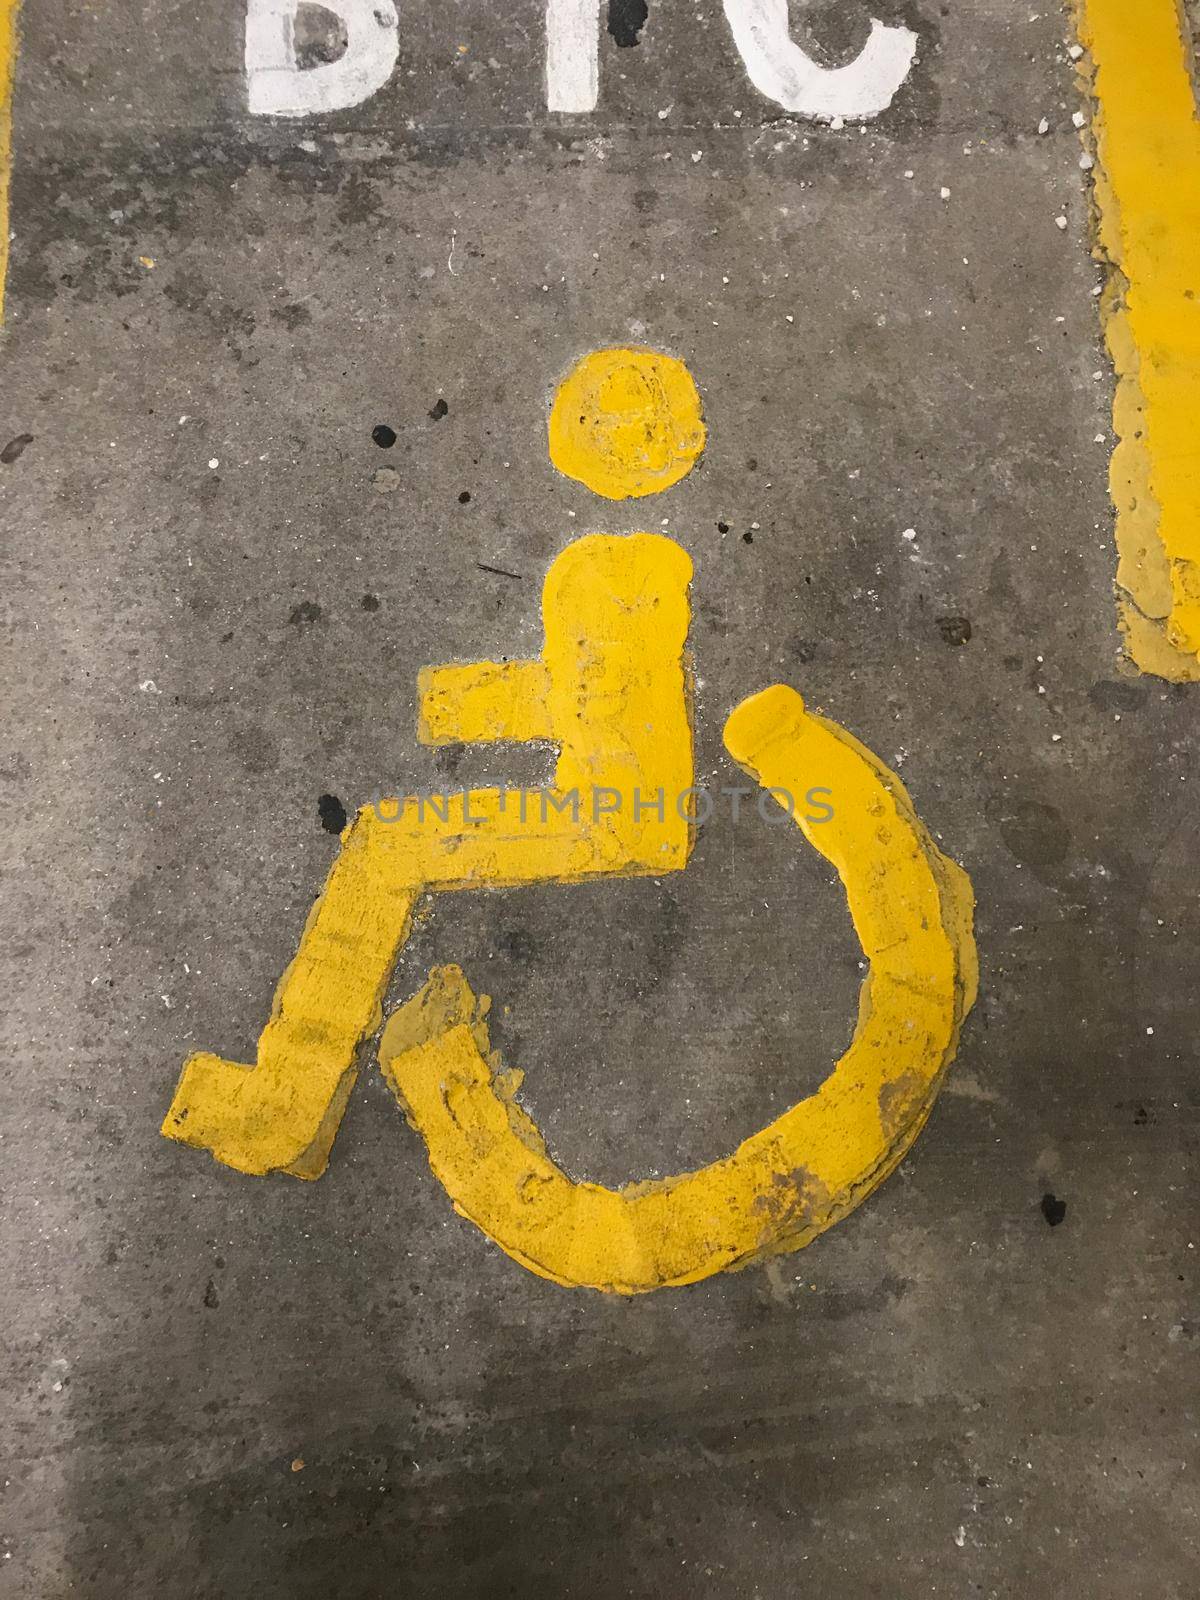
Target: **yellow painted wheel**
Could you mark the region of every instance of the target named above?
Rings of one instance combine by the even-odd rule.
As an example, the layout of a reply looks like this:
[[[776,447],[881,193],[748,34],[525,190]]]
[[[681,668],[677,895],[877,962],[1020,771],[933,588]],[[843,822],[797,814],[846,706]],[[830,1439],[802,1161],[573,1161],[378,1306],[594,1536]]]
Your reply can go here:
[[[610,500],[648,496],[671,487],[689,473],[704,448],[706,436],[699,394],[686,365],[671,356],[643,348],[610,348],[588,353],[559,386],[552,405],[549,424],[549,451],[556,469]]]
[[[732,1155],[694,1172],[615,1190],[571,1179],[552,1162],[538,1129],[514,1099],[521,1074],[502,1071],[491,1053],[484,1020],[488,1002],[477,1001],[457,968],[439,969],[419,995],[394,1015],[384,1032],[379,1059],[408,1119],[426,1142],[432,1169],[460,1212],[524,1266],[561,1284],[629,1294],[687,1283],[806,1244],[862,1201],[898,1163],[925,1121],[977,988],[970,880],[936,846],[920,822],[900,781],[842,727],[806,711],[797,692],[777,685],[742,703],[727,721],[724,740],[732,756],[764,787],[801,795],[818,772],[832,794],[833,818],[820,824],[796,818],[806,838],[838,871],[870,971],[863,985],[856,1036],[821,1088],[744,1142]]]

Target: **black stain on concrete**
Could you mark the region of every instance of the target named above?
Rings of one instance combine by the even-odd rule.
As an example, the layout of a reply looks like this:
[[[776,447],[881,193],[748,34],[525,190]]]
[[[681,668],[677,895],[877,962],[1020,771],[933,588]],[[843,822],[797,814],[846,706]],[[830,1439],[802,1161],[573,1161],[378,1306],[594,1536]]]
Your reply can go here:
[[[205,1289],[203,1297],[203,1304],[210,1309],[215,1309],[220,1305],[219,1297],[214,1280],[210,1278]]]
[[[372,441],[381,448],[390,449],[395,445],[397,437],[396,432],[389,425],[380,423],[374,426],[372,430]]]
[[[294,48],[297,65],[302,69],[309,69],[334,63],[344,55],[348,47],[348,34],[345,22],[320,4],[302,3],[296,8],[293,26]]]
[[[263,727],[252,724],[235,729],[229,738],[230,751],[248,773],[259,775],[271,772],[278,768],[280,756],[278,741]]]
[[[989,815],[997,827],[1006,846],[1015,859],[1028,866],[1044,881],[1064,862],[1071,844],[1071,832],[1061,814],[1054,806],[1031,799],[1006,800],[1002,803],[989,806]]]
[[[0,759],[0,780],[24,783],[33,776],[33,764],[23,752],[16,752]]]
[[[434,766],[440,776],[452,777],[460,766],[466,752],[466,748],[464,744],[457,742],[438,748],[434,753]]]
[[[728,533],[730,529],[730,525],[720,520],[717,524],[718,531],[723,535]]]
[[[1146,684],[1106,680],[1101,680],[1091,685],[1088,691],[1088,699],[1097,709],[1106,712],[1125,713],[1137,711],[1146,702],[1148,691]]]
[[[343,176],[338,192],[336,214],[339,222],[348,227],[363,223],[379,223],[384,217],[384,206],[379,186],[361,172],[350,172]],[[337,245],[341,253],[345,253],[344,246]]]
[[[945,616],[936,619],[936,625],[944,642],[951,647],[960,647],[968,643],[972,636],[972,625],[968,618],[961,616]]]
[[[504,930],[500,935],[497,942],[501,953],[511,960],[523,965],[531,965],[537,957],[539,946],[537,939],[526,929],[517,927]]]
[[[380,609],[381,603],[378,597],[374,594],[368,593],[363,596],[360,603],[363,610],[372,613],[376,612]]]
[[[439,397],[429,412],[429,415],[432,420],[439,421],[449,414],[449,408],[448,404],[444,398]]]
[[[0,452],[0,463],[11,465],[17,461],[29,444],[33,442],[34,435],[26,433],[16,436],[7,443]]]
[[[321,825],[329,833],[339,837],[347,825],[347,813],[341,801],[334,795],[326,793],[318,798],[318,812]]]
[[[289,331],[295,331],[300,327],[311,322],[312,318],[307,307],[299,303],[292,303],[281,307],[272,309],[270,314],[273,320],[279,322]]]
[[[471,492],[463,490],[458,497],[459,503],[463,505],[470,503],[472,498]]]
[[[641,32],[649,15],[646,0],[609,0],[607,28],[618,47],[627,48],[638,45]]]
[[[1042,1214],[1047,1224],[1051,1227],[1056,1227],[1064,1221],[1067,1210],[1067,1204],[1052,1193],[1048,1192],[1043,1195],[1040,1206]]]
[[[879,1283],[866,1290],[855,1289],[833,1290],[824,1296],[819,1306],[820,1314],[830,1320],[838,1320],[858,1315],[884,1312],[903,1298],[910,1286],[909,1280],[887,1273]]]
[[[234,358],[240,362],[250,354],[249,342],[256,330],[257,320],[253,313],[230,298],[222,284],[211,280],[200,271],[180,271],[163,288],[163,297],[180,311],[214,332]]]
[[[298,626],[314,623],[320,620],[322,616],[322,611],[320,605],[313,601],[304,601],[297,605],[289,615],[289,623]]]

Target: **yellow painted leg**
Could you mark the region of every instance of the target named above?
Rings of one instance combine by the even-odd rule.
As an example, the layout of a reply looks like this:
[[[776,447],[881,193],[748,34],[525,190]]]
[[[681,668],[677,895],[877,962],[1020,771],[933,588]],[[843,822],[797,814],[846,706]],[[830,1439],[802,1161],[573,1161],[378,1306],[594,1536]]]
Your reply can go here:
[[[270,1020],[259,1039],[257,1063],[252,1069],[209,1054],[194,1054],[187,1062],[162,1132],[177,1141],[210,1151],[220,1161],[245,1173],[262,1174],[279,1169],[310,1180],[320,1177],[356,1076],[355,1056],[360,1041],[379,1027],[383,994],[400,949],[407,937],[420,884],[398,885],[383,894],[369,832],[362,817],[352,826],[302,936],[299,952],[278,986]]]

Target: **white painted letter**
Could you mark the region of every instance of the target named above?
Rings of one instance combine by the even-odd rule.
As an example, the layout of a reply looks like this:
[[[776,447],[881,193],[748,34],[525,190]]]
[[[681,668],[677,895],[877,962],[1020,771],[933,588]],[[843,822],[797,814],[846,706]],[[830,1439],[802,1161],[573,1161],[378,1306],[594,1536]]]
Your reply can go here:
[[[787,110],[815,120],[872,118],[887,108],[908,75],[916,54],[917,36],[907,27],[886,25],[873,18],[868,39],[858,58],[840,68],[823,68],[797,46],[790,36],[787,0],[724,0],[724,8],[751,81],[760,92]]]
[[[548,109],[553,112],[586,113],[596,109],[599,96],[599,52],[600,0],[547,0],[546,24],[547,30],[546,75]]]
[[[392,73],[398,57],[398,20],[393,0],[313,0],[320,8],[335,15],[346,28],[347,46],[338,60],[303,69],[297,65],[295,45],[295,19],[301,0],[248,0],[245,47],[245,63],[250,113],[258,115],[300,117],[342,109],[364,101],[384,85]]]

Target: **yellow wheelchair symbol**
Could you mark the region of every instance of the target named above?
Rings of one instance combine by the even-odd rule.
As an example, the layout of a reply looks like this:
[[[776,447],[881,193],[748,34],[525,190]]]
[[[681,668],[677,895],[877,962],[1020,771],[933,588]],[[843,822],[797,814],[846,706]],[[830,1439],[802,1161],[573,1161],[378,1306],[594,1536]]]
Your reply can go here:
[[[384,1072],[454,1206],[519,1263],[561,1284],[629,1294],[685,1283],[802,1246],[854,1208],[898,1163],[923,1126],[977,991],[970,882],[934,845],[897,777],[838,724],[807,711],[797,691],[777,684],[742,702],[725,722],[727,752],[762,788],[797,796],[816,772],[835,799],[832,817],[818,823],[792,811],[804,838],[837,869],[868,967],[853,1041],[822,1086],[717,1162],[696,1171],[616,1190],[573,1180],[552,1162],[537,1128],[516,1100],[521,1074],[504,1070],[488,1044],[486,1009],[456,967],[441,968],[386,1024],[378,1054]],[[445,797],[440,808],[414,796],[364,808],[343,835],[340,852],[281,983],[252,1068],[201,1053],[188,1059],[162,1132],[243,1172],[321,1176],[357,1073],[358,1046],[380,1026],[383,994],[423,893],[676,872],[687,867],[695,835],[694,770],[691,680],[688,659],[690,557],[665,535],[586,536],[567,547],[548,569],[543,594],[544,645],[537,659],[427,667],[419,676],[421,742],[551,741],[559,748],[553,786],[530,807],[528,792],[485,787]],[[616,349],[588,355],[558,389],[550,417],[550,450],[555,466],[611,499],[654,494],[685,476],[706,442],[698,392],[681,362],[648,350]]]

